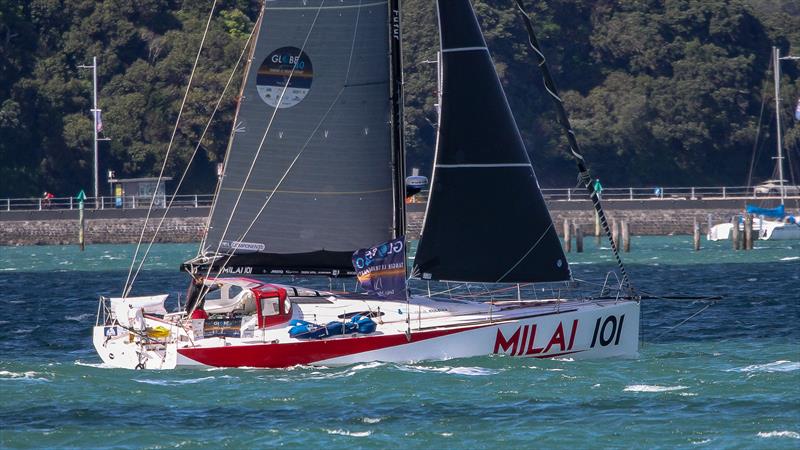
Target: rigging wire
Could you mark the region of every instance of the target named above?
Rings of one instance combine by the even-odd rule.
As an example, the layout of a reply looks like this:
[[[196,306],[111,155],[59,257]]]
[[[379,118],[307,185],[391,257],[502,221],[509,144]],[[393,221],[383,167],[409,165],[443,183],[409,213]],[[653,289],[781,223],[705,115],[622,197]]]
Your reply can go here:
[[[171,136],[158,177],[157,186],[161,183],[180,121],[191,87],[194,76],[202,50],[214,13],[217,2],[217,0],[213,1],[201,40],[192,68],[184,95],[179,110]],[[157,192],[158,191],[154,191],[149,205],[148,210],[129,270],[123,290],[122,297],[125,298],[131,289],[129,285],[136,261],[153,208]]]
[[[255,26],[247,39],[241,53],[235,64],[207,122],[189,159],[189,163],[184,170],[176,187],[150,241],[135,273],[131,279],[127,289],[129,293],[137,277],[142,268],[149,253],[172,205],[189,171],[191,164],[199,150],[203,140],[213,121],[215,116],[219,109],[227,91],[247,50],[250,41],[255,31]]]
[[[669,328],[654,338],[656,340],[681,326],[690,320],[706,310],[716,303],[713,302],[706,305],[702,308],[679,323]]]
[[[531,20],[526,12],[521,0],[514,0],[520,15],[523,21],[529,37],[528,46],[536,55],[538,59],[538,65],[542,73],[545,88],[554,101],[556,107],[557,119],[566,135],[571,153],[578,167],[580,180],[587,191],[604,230],[608,238],[614,255],[622,276],[623,284],[629,292],[635,292],[633,288],[613,237],[612,233],[601,204],[599,192],[594,187],[572,127],[562,101],[558,94],[557,88],[546,63],[546,59],[540,48],[534,32]]]

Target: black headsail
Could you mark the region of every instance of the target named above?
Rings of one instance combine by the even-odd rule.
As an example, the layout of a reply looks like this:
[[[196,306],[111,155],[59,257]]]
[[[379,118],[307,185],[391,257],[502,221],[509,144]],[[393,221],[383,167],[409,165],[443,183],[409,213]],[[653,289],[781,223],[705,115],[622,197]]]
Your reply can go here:
[[[441,102],[435,163],[425,221],[415,260],[415,273],[424,279],[493,282],[541,282],[571,280],[570,270],[539,188],[533,169],[469,0],[437,0],[441,42]]]
[[[250,64],[219,191],[201,256],[213,257],[213,267],[225,266],[228,273],[305,273],[334,274],[353,273],[351,258],[353,251],[393,238],[404,207],[396,205],[395,187],[402,174],[393,174],[399,150],[392,145],[392,96],[397,94],[390,85],[390,13],[387,1],[359,0],[272,0],[267,2]]]

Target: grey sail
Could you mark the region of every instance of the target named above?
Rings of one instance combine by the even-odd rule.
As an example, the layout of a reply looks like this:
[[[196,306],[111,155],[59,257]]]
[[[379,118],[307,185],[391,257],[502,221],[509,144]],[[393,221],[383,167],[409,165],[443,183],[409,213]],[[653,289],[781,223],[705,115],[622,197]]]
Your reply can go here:
[[[400,176],[394,173],[392,135],[390,72],[389,11],[386,1],[332,0],[271,0],[266,3],[246,79],[217,201],[212,214],[203,253],[229,255],[217,260],[218,265],[227,262],[227,271],[251,273],[331,273],[352,272],[351,257],[353,251],[393,238],[398,217],[394,192]]]
[[[415,259],[415,273],[424,279],[488,282],[545,282],[570,280],[571,272],[541,193],[530,161],[469,0],[438,0],[441,47],[441,104],[434,170],[425,220]]]

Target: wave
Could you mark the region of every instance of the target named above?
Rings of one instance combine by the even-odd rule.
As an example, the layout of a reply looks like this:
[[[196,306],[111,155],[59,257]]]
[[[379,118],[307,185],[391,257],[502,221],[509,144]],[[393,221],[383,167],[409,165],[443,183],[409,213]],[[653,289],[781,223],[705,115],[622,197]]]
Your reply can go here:
[[[179,380],[161,380],[139,379],[134,379],[135,382],[153,385],[170,386],[174,386],[181,385],[203,383],[201,382],[217,379],[213,376],[208,376],[210,377],[205,377],[189,379]]]
[[[367,437],[371,435],[372,431],[355,432],[347,431],[349,430],[337,429],[333,430],[329,429],[324,429],[328,434],[348,436],[357,437]]]
[[[774,362],[762,364],[749,365],[749,366],[725,370],[731,373],[731,371],[749,373],[761,373],[784,372],[788,372],[798,370],[800,370],[800,363],[786,360],[780,360]]]
[[[415,365],[400,365],[396,367],[400,370],[411,372],[434,372],[470,376],[487,376],[499,374],[501,370],[476,367],[451,367],[447,366],[439,367],[435,367]]]
[[[624,392],[646,392],[650,393],[657,392],[665,392],[681,390],[688,389],[688,387],[680,385],[678,386],[670,386],[648,385],[629,385],[624,388]]]
[[[65,316],[64,318],[67,320],[79,322],[85,321],[86,319],[94,317],[95,315],[91,313],[86,313],[76,316]]]
[[[790,257],[785,257],[778,259],[781,261],[791,261],[800,260],[800,257],[798,256],[794,256]]]
[[[355,371],[380,367],[386,364],[381,362],[376,361],[372,361],[374,362],[371,362],[360,364],[354,366],[349,368],[348,370]]]
[[[114,369],[115,367],[102,362],[100,363],[85,363],[81,361],[78,360],[74,362],[74,365],[88,367],[107,369]]]
[[[49,382],[50,380],[46,378],[41,377],[42,374],[33,371],[19,372],[14,372],[3,370],[0,373],[0,380],[15,380],[36,381],[40,381]]]
[[[800,433],[792,431],[773,431],[769,432],[761,432],[757,433],[757,436],[762,438],[783,437],[795,439],[800,439]]]

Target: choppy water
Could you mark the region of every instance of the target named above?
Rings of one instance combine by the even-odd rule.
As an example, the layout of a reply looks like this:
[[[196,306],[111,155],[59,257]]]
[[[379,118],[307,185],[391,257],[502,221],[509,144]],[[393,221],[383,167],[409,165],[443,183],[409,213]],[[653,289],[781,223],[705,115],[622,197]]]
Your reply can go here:
[[[408,364],[371,363],[338,368],[296,368],[288,370],[182,370],[162,372],[139,372],[100,368],[89,338],[100,294],[118,294],[126,274],[132,246],[91,246],[82,254],[74,247],[0,247],[0,447],[231,448],[250,447],[445,448],[624,447],[657,448],[689,447],[800,448],[800,244],[758,242],[754,252],[731,252],[727,243],[709,244],[699,253],[692,252],[689,237],[634,238],[634,251],[625,257],[637,287],[652,293],[699,293],[725,296],[723,300],[671,332],[672,327],[702,308],[703,302],[644,302],[642,332],[645,340],[640,358],[633,360],[578,361],[488,357]],[[183,292],[187,280],[176,271],[179,262],[196,250],[190,245],[161,245],[155,248],[153,262],[137,283],[137,292]],[[610,254],[588,245],[587,253],[570,257],[575,277],[600,282],[612,264]]]

